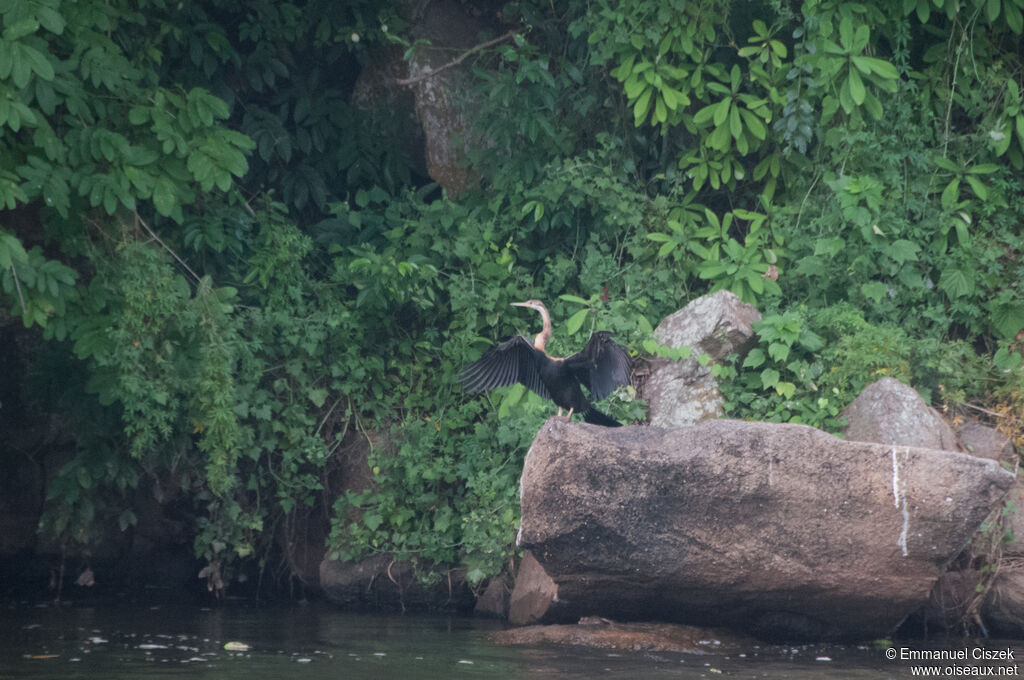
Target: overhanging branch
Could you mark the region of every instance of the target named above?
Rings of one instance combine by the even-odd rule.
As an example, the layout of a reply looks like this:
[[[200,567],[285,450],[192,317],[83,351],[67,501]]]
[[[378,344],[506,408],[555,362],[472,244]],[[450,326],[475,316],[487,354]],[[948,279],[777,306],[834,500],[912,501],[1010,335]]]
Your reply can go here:
[[[395,82],[399,85],[411,85],[434,76],[447,69],[457,65],[471,55],[482,50],[505,41],[511,38],[515,35],[515,31],[510,31],[499,37],[477,45],[467,50],[451,61],[435,69],[412,78],[402,79],[397,79]]]

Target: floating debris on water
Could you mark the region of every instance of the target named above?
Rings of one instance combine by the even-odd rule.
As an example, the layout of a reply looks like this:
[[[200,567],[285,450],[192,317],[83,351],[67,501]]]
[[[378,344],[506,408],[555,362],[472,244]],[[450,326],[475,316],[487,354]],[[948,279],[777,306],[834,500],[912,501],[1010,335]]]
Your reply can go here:
[[[252,648],[248,644],[241,642],[234,641],[230,641],[224,644],[224,649],[228,651],[248,651]]]
[[[307,657],[303,657],[296,659],[297,664],[298,663],[309,663],[313,660],[312,659]]]
[[[827,662],[832,661],[831,657],[825,656],[819,656],[815,659],[816,661]]]

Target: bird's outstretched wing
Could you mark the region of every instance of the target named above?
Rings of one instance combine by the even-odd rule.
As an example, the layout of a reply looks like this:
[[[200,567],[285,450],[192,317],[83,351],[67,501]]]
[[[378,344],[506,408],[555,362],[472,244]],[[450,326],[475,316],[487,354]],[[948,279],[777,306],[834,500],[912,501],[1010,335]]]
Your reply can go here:
[[[607,396],[618,387],[629,384],[632,371],[631,361],[625,349],[612,340],[612,333],[607,331],[594,332],[584,349],[565,360],[581,384],[586,385],[593,400],[598,401]]]
[[[543,398],[550,399],[550,394],[540,378],[539,352],[528,339],[522,336],[516,336],[511,339],[490,349],[479,359],[465,368],[459,375],[459,380],[467,391],[472,392],[484,391],[520,382]]]

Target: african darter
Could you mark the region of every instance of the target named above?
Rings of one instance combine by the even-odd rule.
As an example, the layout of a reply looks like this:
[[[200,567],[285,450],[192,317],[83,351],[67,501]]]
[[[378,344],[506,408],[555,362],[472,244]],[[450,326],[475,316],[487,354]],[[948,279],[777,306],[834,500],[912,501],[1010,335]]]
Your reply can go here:
[[[559,358],[548,356],[545,347],[552,334],[552,327],[548,310],[539,300],[530,300],[512,305],[534,309],[542,315],[543,328],[532,343],[526,337],[519,335],[491,349],[460,373],[459,378],[467,391],[478,392],[519,382],[545,399],[552,399],[558,407],[558,416],[565,407],[570,418],[573,412],[582,413],[585,422],[605,426],[621,426],[618,422],[593,407],[580,387],[584,384],[595,401],[602,399],[618,387],[630,383],[631,362],[624,348],[612,341],[610,331],[594,332],[583,350],[569,357]]]

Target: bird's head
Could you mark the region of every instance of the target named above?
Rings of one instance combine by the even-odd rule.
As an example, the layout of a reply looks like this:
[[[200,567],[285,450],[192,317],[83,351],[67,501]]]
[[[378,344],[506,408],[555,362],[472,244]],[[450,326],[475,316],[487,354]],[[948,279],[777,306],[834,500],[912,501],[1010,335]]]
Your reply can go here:
[[[531,299],[524,302],[518,302],[510,303],[514,306],[530,308],[543,314],[547,312],[545,305],[540,301],[536,299]]]

